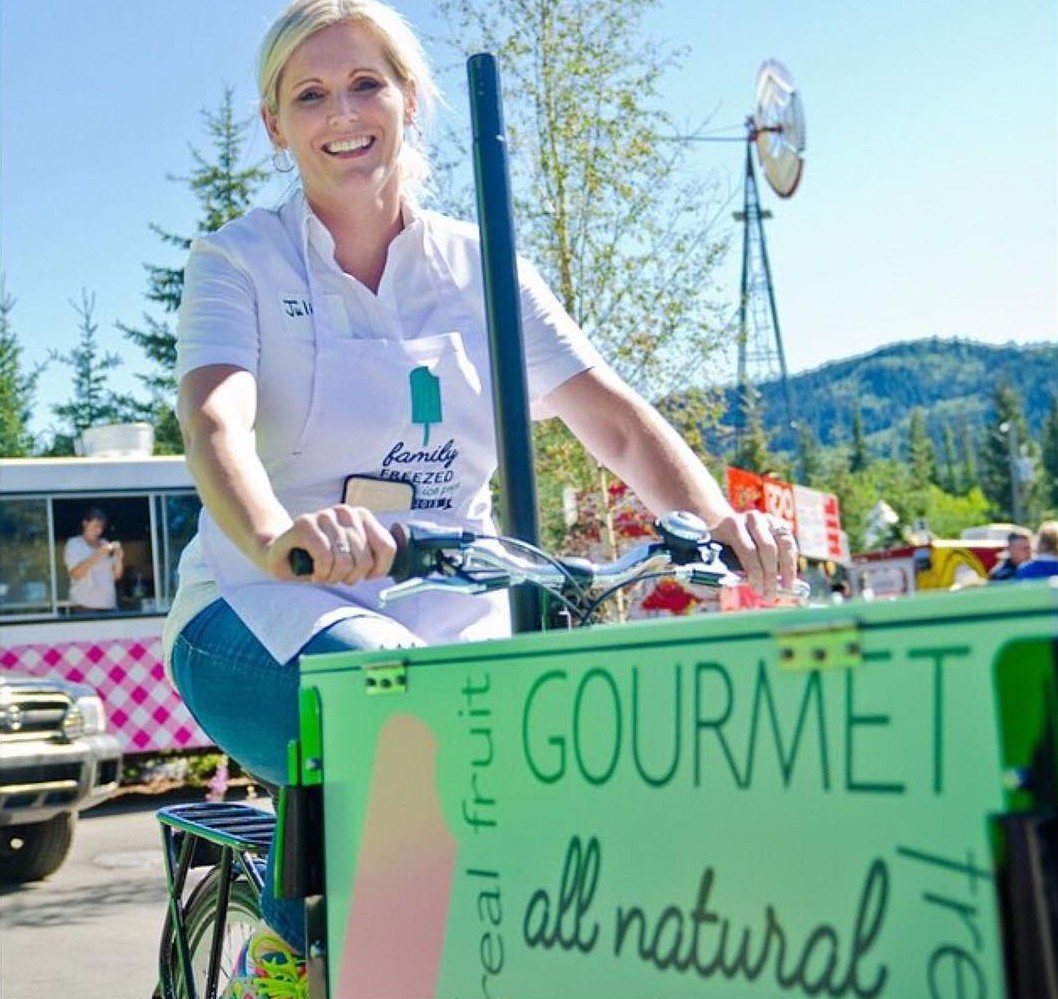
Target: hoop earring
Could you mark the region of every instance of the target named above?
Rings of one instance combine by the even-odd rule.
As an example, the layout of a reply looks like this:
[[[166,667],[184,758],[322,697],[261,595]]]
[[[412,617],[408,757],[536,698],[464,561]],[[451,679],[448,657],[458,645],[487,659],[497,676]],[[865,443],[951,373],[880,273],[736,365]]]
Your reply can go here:
[[[288,147],[277,147],[272,150],[271,161],[274,168],[277,172],[284,173],[290,173],[296,166],[293,156]]]
[[[421,145],[424,137],[420,123],[416,117],[410,117],[405,123],[404,131],[406,139],[415,145]]]

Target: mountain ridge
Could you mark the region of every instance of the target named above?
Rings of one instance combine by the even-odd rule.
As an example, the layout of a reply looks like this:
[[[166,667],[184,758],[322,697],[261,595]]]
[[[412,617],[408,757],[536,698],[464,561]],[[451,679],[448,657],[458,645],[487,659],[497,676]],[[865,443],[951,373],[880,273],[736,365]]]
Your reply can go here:
[[[1006,383],[1021,400],[1029,432],[1037,438],[1053,395],[1058,395],[1058,343],[988,344],[961,337],[932,336],[885,345],[853,357],[835,360],[787,378],[795,419],[809,427],[818,444],[828,447],[851,441],[853,410],[859,402],[863,432],[873,451],[886,447],[895,435],[906,434],[911,409],[923,408],[929,433],[939,444],[946,424],[959,433],[964,422],[974,435],[988,425],[997,386]],[[763,424],[774,450],[792,451],[796,445],[786,417],[785,396],[780,378],[757,385]],[[726,390],[727,412],[734,412],[736,394],[733,388]]]

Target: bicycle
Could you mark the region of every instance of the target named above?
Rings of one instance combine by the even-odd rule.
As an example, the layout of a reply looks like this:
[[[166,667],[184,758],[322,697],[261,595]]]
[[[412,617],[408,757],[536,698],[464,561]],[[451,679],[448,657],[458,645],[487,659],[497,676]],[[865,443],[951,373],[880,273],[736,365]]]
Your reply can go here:
[[[422,522],[395,524],[392,531],[399,547],[391,573],[394,583],[380,595],[383,605],[428,591],[476,594],[525,585],[539,587],[545,598],[546,628],[581,627],[592,623],[599,608],[619,590],[659,578],[673,578],[693,586],[716,587],[736,585],[743,579],[722,561],[722,547],[711,539],[705,524],[693,514],[675,511],[654,520],[657,538],[640,544],[612,562],[599,564],[580,557],[556,558],[516,538],[483,535]],[[158,999],[212,999],[221,992],[243,943],[262,925],[260,902],[264,884],[264,859],[277,832],[277,816],[255,807],[239,803],[200,802],[163,807],[157,814],[162,831],[169,906],[160,941]],[[301,818],[302,824],[312,824],[303,813],[313,807],[302,799],[291,805],[281,800],[279,830]],[[294,894],[323,894],[318,872],[285,889]],[[310,574],[312,564],[306,552],[294,551],[291,562],[296,574]],[[808,585],[797,579],[793,588],[780,594],[798,603],[807,600]],[[311,994],[326,994],[318,982]],[[190,888],[192,871],[202,875]],[[310,958],[310,989],[315,968]],[[300,835],[287,829],[288,840]]]
[[[283,835],[281,892],[305,900],[309,994],[315,999],[441,995],[699,995],[704,985],[739,994],[917,995],[943,975],[1010,999],[1058,995],[1056,815],[1058,811],[1058,591],[1046,586],[998,587],[916,598],[579,628],[614,588],[659,572],[719,587],[734,581],[712,543],[679,515],[659,521],[659,538],[610,565],[554,560],[523,545],[420,524],[396,528],[401,553],[387,600],[427,589],[478,591],[541,584],[554,601],[548,619],[571,627],[494,642],[307,656],[301,664],[300,731],[278,812],[248,833],[212,809],[169,816],[171,905],[160,955],[160,997],[215,996],[227,973],[226,961],[257,923],[261,858],[274,835]]]

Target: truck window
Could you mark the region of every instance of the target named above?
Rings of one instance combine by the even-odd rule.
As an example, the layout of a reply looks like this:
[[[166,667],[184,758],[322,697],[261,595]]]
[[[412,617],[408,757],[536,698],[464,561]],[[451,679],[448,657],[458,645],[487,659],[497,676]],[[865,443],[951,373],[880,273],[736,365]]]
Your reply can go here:
[[[163,585],[156,597],[168,606],[176,592],[179,557],[196,532],[201,504],[198,494],[174,494],[163,497],[163,533],[165,548],[162,560],[164,566]]]
[[[13,498],[0,501],[0,614],[35,613],[49,610],[53,599],[51,566],[53,554],[50,543],[49,510],[47,501],[42,498]]]
[[[81,533],[83,515],[88,508],[98,508],[106,514],[106,526],[102,535],[109,541],[120,541],[124,552],[124,572],[117,584],[117,610],[141,610],[145,601],[154,598],[153,561],[149,504],[147,496],[107,496],[98,497],[57,498],[53,500],[55,571],[59,604],[61,608],[69,599],[70,579],[64,561],[64,551],[67,540]]]
[[[165,613],[175,593],[180,554],[196,532],[200,501],[196,493],[160,491],[128,494],[6,497],[0,501],[0,618],[42,615],[66,616],[70,608],[70,577],[63,558],[67,540],[81,533],[84,514],[90,507],[99,507],[106,515],[105,539],[120,541],[124,552],[124,573],[117,583],[118,613]]]

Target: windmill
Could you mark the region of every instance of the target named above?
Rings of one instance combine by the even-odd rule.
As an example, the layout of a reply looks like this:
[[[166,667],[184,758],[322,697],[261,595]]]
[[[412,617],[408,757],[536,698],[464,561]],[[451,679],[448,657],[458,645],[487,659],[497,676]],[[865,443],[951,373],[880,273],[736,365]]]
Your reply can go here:
[[[787,69],[777,60],[764,61],[757,75],[755,112],[746,119],[746,145],[743,210],[733,214],[743,225],[743,249],[739,306],[737,396],[735,431],[736,454],[744,440],[746,415],[753,403],[754,385],[777,378],[781,381],[788,426],[796,427],[763,225],[772,213],[761,208],[753,154],[754,147],[767,183],[780,198],[790,198],[796,191],[804,169],[805,125],[800,97]],[[800,442],[795,438],[795,447],[799,450]]]

